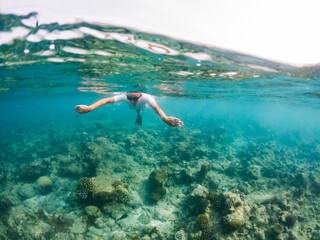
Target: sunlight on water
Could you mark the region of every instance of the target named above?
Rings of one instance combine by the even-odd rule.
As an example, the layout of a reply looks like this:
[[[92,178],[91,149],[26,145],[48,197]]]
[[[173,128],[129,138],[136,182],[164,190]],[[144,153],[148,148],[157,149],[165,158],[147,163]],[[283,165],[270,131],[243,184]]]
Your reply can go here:
[[[0,15],[0,161],[2,167],[0,171],[0,239],[202,239],[319,239],[320,149],[320,103],[320,72],[317,66],[300,68],[267,61],[249,56],[120,27],[85,22],[65,25],[53,24],[40,25],[30,16]],[[89,105],[101,99],[132,90],[154,95],[158,104],[168,116],[174,116],[185,122],[182,128],[169,128],[150,107],[142,113],[142,127],[135,126],[136,112],[129,109],[126,103],[106,105],[81,116],[73,110],[75,106],[81,104]]]

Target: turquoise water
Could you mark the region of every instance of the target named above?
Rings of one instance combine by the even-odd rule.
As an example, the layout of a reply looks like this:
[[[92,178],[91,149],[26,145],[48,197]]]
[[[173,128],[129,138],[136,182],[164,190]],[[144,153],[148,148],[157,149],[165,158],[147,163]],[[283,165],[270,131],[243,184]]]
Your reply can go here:
[[[306,239],[320,239],[320,211],[319,207],[320,181],[319,167],[320,151],[320,112],[320,74],[319,67],[298,68],[211,47],[199,45],[125,28],[84,22],[66,25],[50,24],[28,27],[23,22],[31,16],[0,15],[0,134],[0,159],[1,163],[0,176],[0,239]],[[103,106],[85,115],[80,115],[74,111],[74,106],[80,104],[89,105],[101,99],[132,90],[154,95],[158,104],[168,116],[176,116],[185,123],[181,128],[170,128],[149,108],[142,113],[143,127],[135,126],[136,113],[124,103]],[[19,38],[11,37],[18,27],[27,33]],[[86,188],[80,193],[81,181],[93,184],[93,190]]]

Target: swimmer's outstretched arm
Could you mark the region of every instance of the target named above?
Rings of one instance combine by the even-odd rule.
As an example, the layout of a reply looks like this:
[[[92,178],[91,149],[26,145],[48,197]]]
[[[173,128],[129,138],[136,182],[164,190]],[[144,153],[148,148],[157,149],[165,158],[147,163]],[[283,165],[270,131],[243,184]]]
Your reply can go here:
[[[180,127],[184,125],[182,121],[180,119],[173,117],[168,117],[158,105],[156,102],[153,102],[151,105],[151,106],[154,110],[161,118],[166,124],[172,127]]]
[[[97,108],[106,104],[110,104],[115,102],[115,101],[114,97],[108,97],[110,98],[105,98],[100,100],[89,106],[85,105],[79,105],[75,106],[75,110],[79,113],[82,114],[87,113]]]

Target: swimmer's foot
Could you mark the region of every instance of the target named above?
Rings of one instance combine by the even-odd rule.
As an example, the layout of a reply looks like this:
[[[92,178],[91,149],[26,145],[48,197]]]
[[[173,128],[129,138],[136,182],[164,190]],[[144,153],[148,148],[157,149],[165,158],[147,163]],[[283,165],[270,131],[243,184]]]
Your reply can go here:
[[[135,124],[139,126],[142,126],[142,119],[141,115],[138,115],[136,120]]]

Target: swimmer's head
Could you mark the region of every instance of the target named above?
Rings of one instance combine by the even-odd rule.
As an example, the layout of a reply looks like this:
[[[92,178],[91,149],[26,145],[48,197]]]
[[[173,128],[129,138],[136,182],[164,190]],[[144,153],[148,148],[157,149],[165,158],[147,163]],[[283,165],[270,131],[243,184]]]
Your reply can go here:
[[[127,92],[127,98],[130,102],[131,104],[135,106],[137,105],[139,100],[142,96],[143,95],[139,92],[131,91],[129,92]]]

